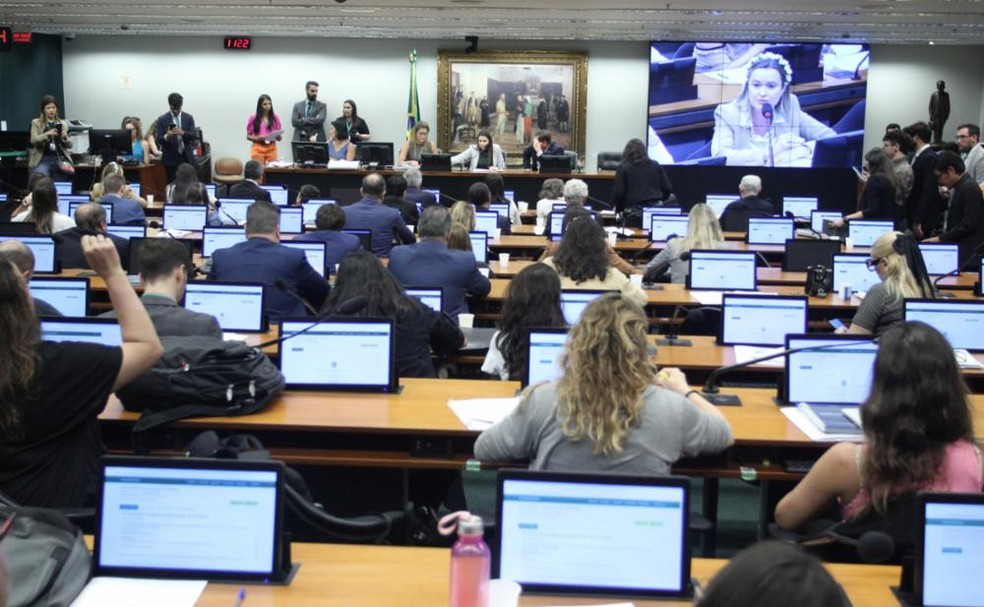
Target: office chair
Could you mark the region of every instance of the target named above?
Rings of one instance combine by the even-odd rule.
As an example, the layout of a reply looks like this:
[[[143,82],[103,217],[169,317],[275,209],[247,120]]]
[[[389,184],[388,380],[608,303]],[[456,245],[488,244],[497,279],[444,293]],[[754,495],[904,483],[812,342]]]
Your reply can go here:
[[[866,100],[862,99],[853,105],[838,122],[834,124],[831,128],[839,134],[845,133],[850,131],[863,130],[865,116]]]
[[[570,161],[570,165],[572,172],[576,172],[579,167],[579,162],[578,157],[576,152],[570,151],[565,151],[563,155],[567,156]]]
[[[244,180],[243,171],[243,164],[239,159],[228,157],[224,157],[216,160],[213,172],[213,180],[216,184],[229,185],[240,182]]]
[[[685,335],[699,335],[716,336],[720,334],[722,318],[722,311],[720,307],[702,306],[689,311],[683,321],[678,334]]]
[[[750,217],[772,217],[770,213],[764,211],[751,209],[732,209],[725,212],[722,218],[722,230],[732,232],[748,232],[748,221]]]
[[[618,169],[618,167],[622,160],[622,152],[599,152],[597,156],[597,170],[613,171]]]
[[[860,129],[841,133],[837,135],[816,140],[812,163],[812,167],[856,167],[861,165],[862,155],[862,147],[864,131]]]

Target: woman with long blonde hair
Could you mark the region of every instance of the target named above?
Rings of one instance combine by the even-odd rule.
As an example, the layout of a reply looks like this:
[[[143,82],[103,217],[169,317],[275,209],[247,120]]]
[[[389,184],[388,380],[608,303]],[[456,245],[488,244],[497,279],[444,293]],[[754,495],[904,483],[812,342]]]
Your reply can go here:
[[[458,200],[450,209],[450,213],[453,225],[462,225],[468,232],[475,231],[476,225],[476,214],[474,206],[470,202]]]
[[[688,219],[686,237],[672,238],[667,242],[667,246],[646,265],[645,272],[649,272],[664,263],[670,263],[666,270],[670,272],[670,283],[685,283],[689,272],[689,260],[680,259],[681,254],[694,250],[708,250],[719,249],[723,247],[724,239],[719,222],[712,209],[704,203],[698,203],[691,208]],[[657,279],[656,275],[647,278]]]
[[[666,474],[678,458],[720,451],[732,443],[731,429],[721,413],[696,390],[691,390],[683,373],[678,369],[665,369],[657,373],[651,362],[646,339],[648,321],[642,309],[620,294],[607,294],[591,302],[571,330],[561,360],[562,377],[558,381],[529,388],[514,412],[481,434],[475,445],[475,455],[483,461],[500,462],[529,459],[531,469],[612,471],[623,473]]]

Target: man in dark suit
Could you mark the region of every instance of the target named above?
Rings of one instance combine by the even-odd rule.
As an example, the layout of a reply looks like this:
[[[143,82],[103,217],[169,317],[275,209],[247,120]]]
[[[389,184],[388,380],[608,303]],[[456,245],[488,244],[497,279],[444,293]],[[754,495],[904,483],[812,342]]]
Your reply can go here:
[[[89,264],[82,251],[81,238],[85,235],[102,235],[112,241],[117,249],[123,269],[129,268],[129,240],[107,233],[106,215],[104,207],[100,204],[95,202],[90,202],[77,207],[74,218],[77,227],[56,233],[53,237],[56,243],[56,256],[61,269],[70,269],[74,268],[89,269]]]
[[[345,208],[346,220],[345,229],[371,229],[371,245],[373,254],[379,257],[387,257],[392,249],[394,237],[404,244],[414,243],[416,239],[403,220],[399,211],[385,206],[381,203],[386,191],[384,179],[378,174],[372,173],[364,177],[360,191],[362,198],[357,202]]]
[[[491,289],[490,281],[478,271],[474,255],[467,251],[451,250],[446,246],[452,223],[449,211],[441,206],[432,206],[425,210],[417,227],[421,241],[415,245],[395,247],[392,251],[388,268],[403,285],[437,287],[444,288],[444,312],[457,319],[458,314],[469,312],[464,296],[485,297]]]
[[[236,282],[240,281],[263,282],[266,286],[264,299],[270,321],[276,321],[285,317],[305,315],[306,304],[315,310],[319,308],[328,294],[330,286],[313,268],[302,251],[281,246],[279,229],[280,211],[278,207],[268,202],[258,201],[249,206],[247,210],[246,232],[247,240],[228,248],[215,251],[212,257],[212,265],[208,275],[209,280]],[[276,286],[280,280],[287,285],[287,290],[282,290]]]
[[[292,124],[295,130],[293,141],[320,142],[327,141],[324,125],[327,115],[326,103],[316,101],[320,85],[314,81],[307,81],[306,86],[306,99],[298,102],[294,106],[292,112]]]
[[[146,225],[146,216],[143,207],[135,200],[127,199],[122,196],[122,192],[125,185],[125,180],[122,174],[109,174],[103,180],[105,194],[99,199],[99,203],[111,203],[113,212],[113,223],[127,225]]]
[[[769,201],[759,198],[762,188],[761,177],[754,175],[744,175],[739,185],[740,199],[727,205],[719,218],[719,222],[724,230],[742,231],[747,230],[748,216],[772,216],[775,210]]]
[[[176,168],[181,164],[185,163],[197,166],[194,150],[197,144],[197,130],[193,116],[182,111],[183,105],[183,97],[178,93],[172,93],[167,97],[170,111],[157,118],[157,131],[156,136],[161,152],[161,162],[165,167],[168,183],[174,182]]]
[[[436,196],[432,193],[421,189],[422,183],[422,174],[419,168],[411,167],[404,172],[403,176],[407,184],[407,188],[404,197],[412,203],[420,203],[423,209],[439,204]]]
[[[405,194],[407,189],[407,182],[401,175],[393,175],[386,178],[386,192],[382,202],[386,206],[399,210],[403,221],[408,225],[416,225],[419,221],[419,213],[416,204],[405,198]]]
[[[483,182],[475,182],[469,187],[468,194],[469,201],[474,206],[476,210],[485,211],[490,211],[491,197],[491,193],[489,187]],[[499,214],[497,217],[497,227],[503,235],[507,235],[511,234],[511,224],[508,215],[503,215]],[[489,237],[495,238],[494,233]]]
[[[913,140],[915,152],[912,161],[913,182],[911,191],[905,205],[906,225],[911,228],[917,237],[930,236],[940,227],[943,211],[943,200],[939,192],[937,180],[934,173],[936,154],[930,147],[932,132],[929,126],[924,122],[917,122],[906,127],[902,131]]]
[[[318,208],[315,221],[317,230],[295,236],[293,241],[326,242],[326,263],[330,273],[334,273],[336,265],[348,254],[362,249],[359,238],[355,235],[342,233],[340,230],[344,227],[346,220],[345,212],[338,204],[323,204]]]
[[[204,336],[222,340],[223,333],[216,318],[210,315],[188,310],[178,303],[183,297],[192,265],[192,259],[188,249],[176,240],[168,238],[152,238],[146,240],[140,251],[139,257],[140,277],[144,290],[141,300],[149,315],[159,336]],[[116,311],[110,311],[100,316],[116,318]]]
[[[555,142],[552,142],[552,136],[550,132],[545,130],[541,130],[536,135],[533,141],[530,145],[525,148],[523,152],[523,168],[538,171],[538,158],[542,155],[563,155],[565,152],[564,148]]]
[[[965,163],[958,154],[951,151],[945,151],[939,154],[934,166],[934,173],[940,185],[949,189],[951,195],[945,228],[939,236],[922,241],[929,242],[958,243],[961,262],[970,259],[965,267],[975,269],[984,243],[984,197],[979,186],[966,171]]]
[[[244,180],[229,187],[229,195],[230,198],[272,202],[271,193],[258,185],[263,182],[263,167],[261,163],[255,160],[249,160],[244,166]]]
[[[0,263],[13,263],[23,277],[25,283],[29,284],[33,276],[35,265],[35,258],[32,250],[20,241],[16,240],[0,241]],[[32,295],[35,314],[38,317],[50,316],[57,317],[64,315],[53,306],[45,301],[37,298]]]

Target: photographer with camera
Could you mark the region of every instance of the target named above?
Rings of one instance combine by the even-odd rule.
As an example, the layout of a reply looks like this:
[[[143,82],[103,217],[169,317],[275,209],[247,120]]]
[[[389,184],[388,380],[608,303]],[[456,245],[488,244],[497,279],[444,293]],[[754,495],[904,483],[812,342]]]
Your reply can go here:
[[[69,150],[73,145],[69,135],[69,123],[58,117],[58,106],[54,96],[45,95],[40,104],[41,112],[39,117],[31,120],[31,147],[29,157],[29,167],[31,171],[41,173],[57,181],[71,181],[74,171]]]

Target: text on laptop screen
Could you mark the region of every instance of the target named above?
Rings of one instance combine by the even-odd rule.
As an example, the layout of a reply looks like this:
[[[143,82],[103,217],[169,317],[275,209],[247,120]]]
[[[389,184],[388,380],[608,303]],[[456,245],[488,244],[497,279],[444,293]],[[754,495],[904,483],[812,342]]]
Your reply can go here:
[[[931,275],[943,275],[956,270],[959,264],[959,256],[958,245],[954,244],[919,244],[919,248],[926,266],[927,273]]]
[[[55,188],[58,195],[68,195],[72,194],[72,181],[53,181]]]
[[[816,232],[823,233],[824,225],[826,221],[830,221],[841,218],[843,214],[838,211],[830,211],[816,210],[811,212],[810,216],[811,220],[811,228]]]
[[[756,218],[752,217],[748,219],[748,232],[747,239],[749,244],[785,244],[785,241],[794,237],[794,227],[792,219],[780,218]]]
[[[490,236],[494,236],[497,228],[498,214],[492,211],[476,211],[476,226],[475,231],[480,231],[487,232]]]
[[[126,239],[133,238],[142,238],[146,237],[146,226],[132,225],[108,225],[106,231],[110,234]]]
[[[407,296],[416,298],[424,305],[437,312],[443,311],[443,291],[439,288],[415,288],[407,287],[406,292]]]
[[[107,465],[101,490],[99,566],[111,568],[243,572],[263,573],[273,571],[275,549],[277,497],[277,473],[272,471],[121,466]]]
[[[924,515],[925,524],[922,541],[922,605],[930,607],[955,606],[969,606],[978,607],[984,604],[978,580],[984,564],[984,552],[980,549],[984,544],[984,503],[951,503],[926,501]]]
[[[219,199],[220,207],[218,214],[221,220],[225,224],[229,224],[234,223],[238,225],[244,224],[246,220],[248,207],[254,203],[254,200],[223,198]]]
[[[696,289],[731,290],[756,290],[756,262],[754,253],[734,252],[691,251],[689,278],[689,287]]]
[[[816,197],[804,197],[786,196],[783,200],[783,215],[791,212],[795,218],[810,218],[811,212],[817,209],[818,201]]]
[[[509,205],[506,203],[491,203],[489,206],[490,211],[493,211],[497,213],[499,217],[509,218]],[[420,211],[419,207],[417,211]],[[420,206],[418,202],[418,207]]]
[[[284,234],[298,234],[304,232],[303,217],[303,209],[296,207],[286,207],[280,208],[280,232]]]
[[[74,212],[69,209],[71,203],[82,203],[82,204],[90,202],[90,197],[86,195],[63,195],[59,194],[58,200],[59,212],[63,214],[72,217],[74,220]]]
[[[309,263],[312,267],[319,275],[324,276],[326,268],[326,243],[322,242],[288,241],[281,241],[280,245],[290,248],[298,249],[304,252]]]
[[[537,331],[533,328],[530,332],[529,344],[527,385],[534,385],[544,382],[551,382],[561,378],[562,372],[559,362],[567,337],[567,332],[559,332]]]
[[[866,266],[867,255],[835,254],[833,258],[833,288],[835,293],[840,293],[845,285],[850,285],[853,291],[860,292],[867,292],[875,285],[881,282],[877,272],[868,270]]]
[[[652,217],[659,215],[666,216],[664,215],[678,216],[683,214],[683,209],[680,207],[644,207],[642,210],[642,221],[641,225],[645,228],[651,226]]]
[[[785,335],[805,333],[807,325],[807,301],[805,297],[788,298],[768,296],[737,296],[726,293],[722,299],[722,343],[729,345],[739,344],[765,346],[779,346],[785,344]]]
[[[48,236],[16,236],[0,235],[0,242],[8,240],[18,240],[28,247],[32,252],[35,258],[35,272],[47,273],[51,273],[55,271],[56,262],[55,249],[55,242]]]
[[[674,235],[680,237],[685,237],[687,233],[688,220],[688,216],[657,215],[653,215],[649,225],[651,242],[660,242],[668,240],[669,236]]]
[[[889,221],[879,221],[853,220],[848,223],[849,231],[849,235],[853,240],[855,246],[866,247],[871,247],[877,238],[888,232],[893,231],[893,223]]]
[[[354,322],[332,321],[321,323],[315,328],[284,342],[281,347],[281,369],[288,385],[301,387],[327,385],[362,387],[373,386],[383,388],[391,384],[391,366],[386,362],[392,359],[393,354],[390,350],[392,341],[392,324],[384,322]],[[311,325],[306,321],[282,321],[281,326],[281,335],[291,335]]]
[[[561,308],[568,325],[572,326],[579,320],[585,308],[591,301],[605,293],[604,291],[570,289],[572,290],[562,290],[560,300]]]
[[[732,194],[708,194],[706,197],[704,202],[714,211],[716,217],[720,218],[727,206],[738,199],[736,195]]]
[[[552,482],[545,480],[507,480],[502,481],[500,577],[516,581],[522,585],[545,585],[675,592],[682,590],[684,574],[683,547],[686,496],[683,487]]]
[[[551,212],[549,216],[550,218],[550,232],[551,240],[556,241],[560,241],[563,233],[563,225],[564,213],[560,212]]]
[[[935,328],[946,337],[953,348],[961,348],[973,351],[984,351],[984,302],[972,301],[930,300],[905,300],[905,321],[921,321]]]
[[[210,315],[217,319],[221,328],[226,331],[240,331],[259,332],[265,329],[263,314],[263,295],[264,289],[262,285],[242,285],[195,281],[188,281],[184,303],[184,307],[189,310]]]
[[[337,204],[335,200],[329,199],[310,199],[306,202],[302,203],[301,207],[303,210],[303,219],[305,225],[315,225],[316,221],[317,212],[320,207],[325,204]]]
[[[164,206],[163,215],[163,224],[166,229],[172,229],[192,231],[201,231],[207,222],[207,215],[208,207],[204,205],[177,205],[169,204]]]
[[[485,232],[480,232],[477,231],[468,233],[470,238],[474,255],[477,263],[482,264],[487,263],[487,248],[488,234]]]
[[[242,228],[228,228],[210,227],[206,226],[203,230],[203,236],[202,253],[203,257],[210,257],[217,250],[231,247],[246,240],[245,230]]]
[[[114,321],[103,322],[102,320],[77,318],[73,320],[43,320],[41,324],[43,340],[56,342],[67,341],[83,342],[111,346],[120,346],[122,342],[121,330],[119,324]]]
[[[278,206],[284,206],[288,205],[288,191],[285,187],[277,185],[260,185],[259,187],[269,192],[271,196],[271,202]]]
[[[100,203],[104,210],[106,215],[106,223],[109,224],[113,223],[113,204],[110,202],[103,202],[105,203]],[[75,202],[69,202],[68,215],[74,219],[76,212],[79,207],[85,204],[88,204],[88,201],[79,201]]]
[[[32,278],[29,285],[32,296],[51,305],[63,315],[69,317],[85,317],[87,313],[88,292],[88,282],[85,278],[67,279]]]
[[[794,353],[788,355],[786,371],[787,377],[787,400],[792,403],[808,402],[814,404],[842,404],[846,406],[856,406],[869,396],[872,378],[872,369],[878,344],[864,338],[840,340],[813,338],[789,337],[787,341],[787,348],[794,348],[833,345],[828,348]]]

